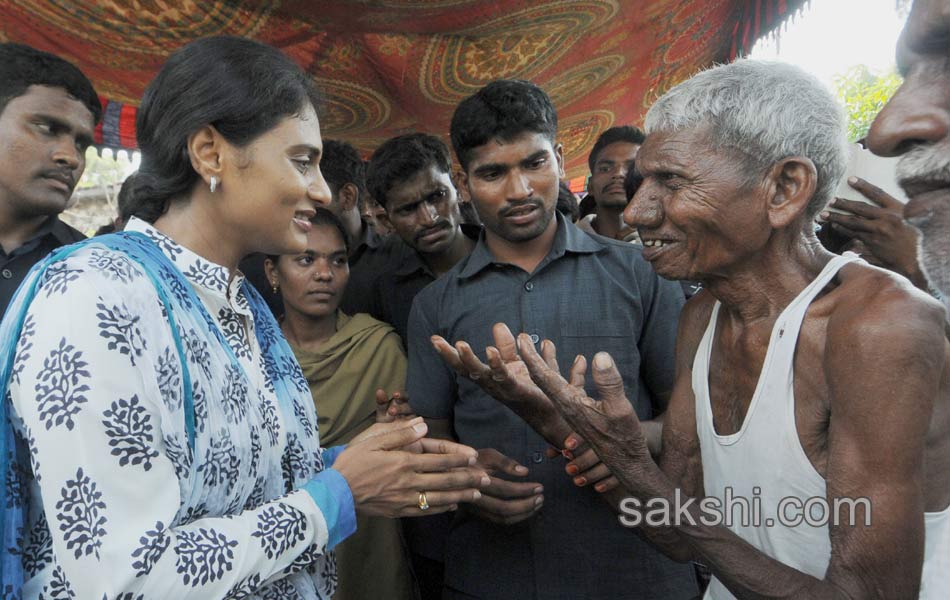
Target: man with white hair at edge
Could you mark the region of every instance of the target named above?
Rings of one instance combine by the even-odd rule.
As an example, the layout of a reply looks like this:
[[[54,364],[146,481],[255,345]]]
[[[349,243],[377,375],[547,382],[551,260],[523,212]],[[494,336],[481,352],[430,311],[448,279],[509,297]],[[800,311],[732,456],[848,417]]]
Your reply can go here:
[[[559,374],[554,344],[544,341],[539,354],[524,333],[515,342],[503,327],[494,328],[502,359],[483,366],[466,356],[468,369],[484,368],[513,388],[525,383],[521,361],[543,394],[520,394],[511,405],[532,424],[556,409],[619,479],[628,499],[611,498],[628,523],[641,506],[639,533],[673,558],[704,562],[715,575],[705,598],[950,599],[950,395],[950,345],[944,335],[942,305],[898,275],[868,265],[854,255],[836,256],[825,250],[814,237],[813,218],[831,199],[846,162],[844,119],[831,94],[814,78],[794,66],[745,60],[705,71],[668,91],[650,110],[646,119],[647,138],[636,159],[645,181],[625,211],[625,220],[638,229],[646,257],[662,277],[702,281],[704,289],[684,307],[677,341],[676,382],[665,420],[661,455],[652,459],[637,417],[624,397],[620,374],[608,353],[595,354],[590,375],[585,357],[574,357],[567,380]],[[761,509],[748,520],[716,525],[711,507],[729,511],[729,498],[743,498]],[[662,520],[649,510],[663,505],[682,508]],[[597,400],[583,393],[585,373],[596,382]],[[563,445],[570,449],[580,442],[571,436]]]

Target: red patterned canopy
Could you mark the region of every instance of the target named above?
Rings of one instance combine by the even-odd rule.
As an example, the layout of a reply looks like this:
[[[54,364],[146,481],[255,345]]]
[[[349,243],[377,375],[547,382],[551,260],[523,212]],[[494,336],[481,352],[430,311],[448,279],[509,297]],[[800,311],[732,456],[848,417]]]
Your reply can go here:
[[[550,94],[559,111],[560,129],[569,175],[586,174],[586,154],[599,134],[612,125],[640,122],[647,107],[656,96],[702,67],[731,59],[750,49],[754,40],[772,31],[807,0],[283,0],[0,0],[0,40],[19,42],[56,53],[75,63],[92,79],[107,108],[96,141],[107,148],[135,148],[135,106],[148,83],[170,53],[189,40],[220,33],[250,37],[280,47],[314,77],[327,99],[320,115],[325,136],[346,139],[367,154],[389,136],[420,130],[446,137],[454,105],[492,79],[517,77],[535,81]]]

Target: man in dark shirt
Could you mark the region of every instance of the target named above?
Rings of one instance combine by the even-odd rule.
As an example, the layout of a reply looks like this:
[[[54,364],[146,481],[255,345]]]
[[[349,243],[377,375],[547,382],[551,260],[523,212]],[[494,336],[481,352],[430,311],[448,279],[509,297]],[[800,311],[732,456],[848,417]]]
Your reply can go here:
[[[663,412],[672,388],[675,335],[683,296],[676,284],[660,279],[643,259],[641,247],[584,233],[554,211],[563,164],[561,145],[556,143],[557,117],[549,98],[539,87],[525,81],[496,81],[461,103],[452,118],[451,137],[461,167],[460,194],[474,204],[485,227],[474,251],[416,297],[409,320],[409,369],[407,386],[415,412],[430,419],[430,434],[455,438],[481,449],[492,449],[530,467],[504,471],[518,478],[511,482],[495,476],[480,500],[457,513],[446,546],[446,598],[589,600],[691,598],[698,592],[691,568],[668,560],[619,524],[610,506],[594,490],[564,476],[562,460],[545,458],[548,443],[520,418],[484,391],[485,380],[460,375],[441,360],[430,339],[437,335],[451,343],[465,341],[477,352],[491,344],[492,324],[503,321],[515,332],[527,332],[535,343],[550,338],[568,357],[609,348],[621,366],[628,397],[639,415],[648,420]]]
[[[5,311],[17,288],[31,267],[55,248],[83,239],[84,235],[59,220],[58,215],[64,210],[85,167],[85,150],[92,144],[94,128],[101,115],[101,106],[92,84],[76,67],[56,56],[20,44],[0,43],[0,314]]]
[[[370,193],[387,211],[378,218],[395,232],[362,268],[354,272],[351,267],[351,277],[343,303],[344,312],[366,312],[394,327],[405,343],[409,313],[415,295],[471,252],[480,231],[479,227],[462,224],[457,193],[450,176],[451,163],[449,153],[444,143],[434,136],[416,133],[396,137],[388,140],[374,152],[367,169],[367,186]]]
[[[351,272],[359,265],[363,258],[374,251],[380,246],[382,239],[371,225],[361,218],[360,201],[366,194],[365,165],[357,150],[350,144],[344,141],[328,139],[324,141],[324,146],[320,164],[320,168],[331,190],[331,203],[326,207],[340,218],[344,225],[350,240],[349,264]]]

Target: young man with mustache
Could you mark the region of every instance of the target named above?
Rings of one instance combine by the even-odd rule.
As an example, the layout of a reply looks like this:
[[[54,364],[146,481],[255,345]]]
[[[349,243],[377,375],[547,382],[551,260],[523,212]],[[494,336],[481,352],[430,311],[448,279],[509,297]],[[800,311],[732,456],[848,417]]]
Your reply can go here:
[[[562,440],[569,432],[562,420],[551,419],[540,434],[498,401],[491,377],[456,370],[441,361],[433,342],[445,353],[480,351],[491,343],[491,324],[501,321],[539,341],[543,338],[556,339],[573,356],[608,347],[620,357],[629,399],[643,420],[662,414],[672,387],[675,332],[684,297],[676,285],[660,279],[642,258],[639,246],[586,234],[555,211],[563,162],[561,145],[556,142],[557,116],[550,99],[540,88],[526,81],[501,80],[491,83],[459,104],[451,123],[451,140],[461,167],[460,194],[473,203],[485,227],[473,252],[416,297],[409,320],[409,369],[407,385],[415,412],[429,419],[432,435],[463,440],[479,448],[479,460],[493,452],[516,460],[497,469],[480,462],[493,475],[478,504],[457,513],[446,544],[446,598],[589,600],[688,598],[698,593],[690,565],[675,564],[617,525],[613,511],[599,495],[615,485],[602,465],[592,463],[564,478],[561,458],[546,458],[547,439]]]
[[[56,56],[19,44],[0,44],[0,181],[0,316],[4,312],[18,286],[31,267],[55,248],[83,239],[83,235],[60,220],[58,216],[65,208],[85,167],[85,150],[92,144],[94,128],[101,115],[101,106],[92,84],[76,67]]]
[[[409,313],[415,295],[470,253],[481,228],[462,224],[457,193],[450,174],[451,162],[448,150],[443,142],[434,136],[420,133],[413,133],[389,139],[375,151],[368,164],[366,178],[369,195],[386,209],[378,218],[396,232],[352,274],[342,308],[346,313],[365,312],[382,321],[391,324],[406,344]]]
[[[598,138],[589,154],[588,161],[590,170],[589,191],[593,195],[596,205],[595,213],[582,218],[576,225],[584,231],[623,241],[639,241],[635,230],[623,223],[623,211],[629,201],[624,186],[627,173],[634,168],[637,152],[644,140],[644,133],[636,127],[626,125],[607,129]]]

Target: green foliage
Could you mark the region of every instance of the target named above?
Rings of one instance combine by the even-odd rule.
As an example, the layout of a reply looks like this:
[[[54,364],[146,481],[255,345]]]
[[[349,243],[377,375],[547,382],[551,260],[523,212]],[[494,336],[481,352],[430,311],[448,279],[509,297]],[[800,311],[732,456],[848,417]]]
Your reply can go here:
[[[865,137],[875,117],[902,83],[902,78],[893,71],[879,76],[874,74],[864,65],[859,65],[849,69],[846,73],[835,78],[834,85],[836,96],[845,108],[848,121],[848,137],[850,142],[855,142]]]

